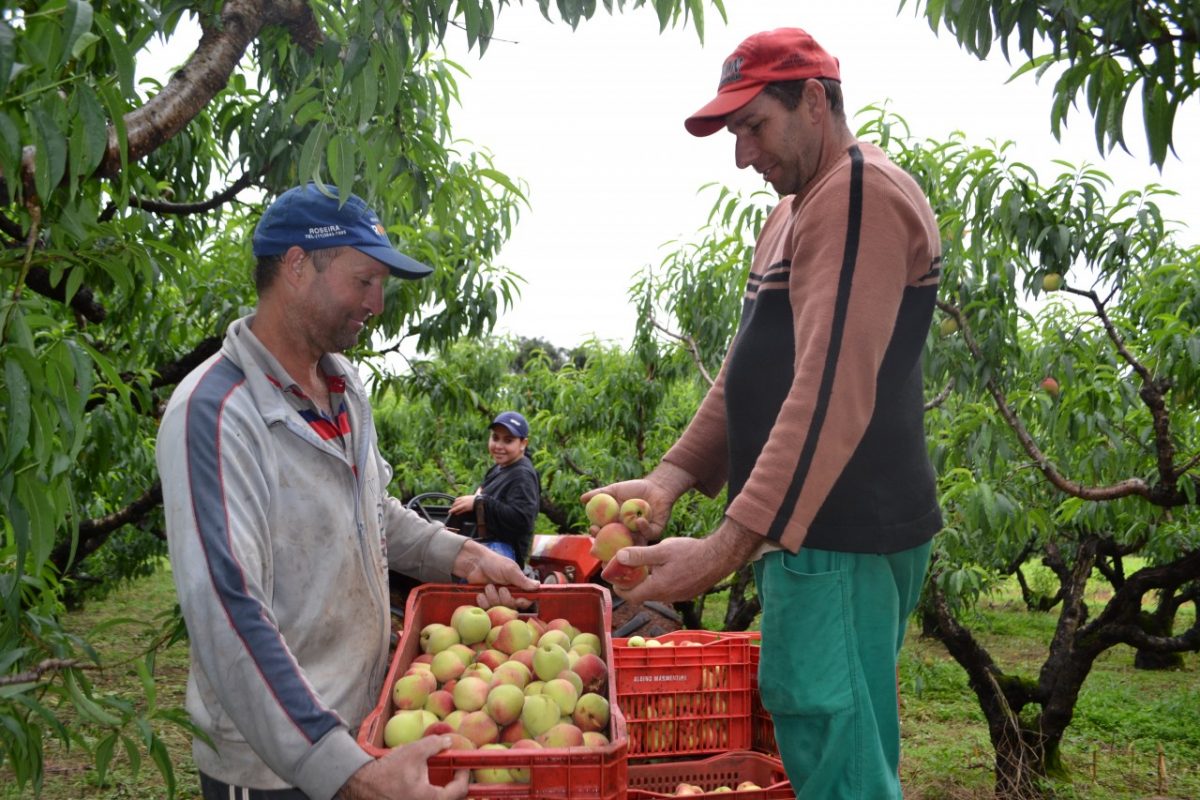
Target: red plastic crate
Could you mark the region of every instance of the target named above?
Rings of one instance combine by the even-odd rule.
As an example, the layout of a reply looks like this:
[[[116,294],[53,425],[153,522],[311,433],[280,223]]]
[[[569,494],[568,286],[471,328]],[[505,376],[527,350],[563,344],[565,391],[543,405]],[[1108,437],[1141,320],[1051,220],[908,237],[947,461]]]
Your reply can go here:
[[[731,798],[735,800],[789,800],[795,797],[781,762],[777,759],[758,753],[746,751],[736,751],[701,760],[629,764],[629,800],[648,800],[652,798],[676,797],[675,792],[680,783],[689,783],[705,790],[704,794],[692,796]],[[736,786],[743,781],[751,781],[759,785],[759,789],[736,790]],[[733,787],[733,792],[714,793],[718,787]]]
[[[606,588],[589,584],[545,585],[535,592],[513,592],[514,597],[531,599],[537,604],[522,616],[536,615],[545,620],[564,617],[580,630],[597,634],[602,642],[602,657],[610,667],[607,694],[610,705],[610,744],[602,748],[548,748],[536,750],[481,751],[477,750],[447,751],[429,759],[430,782],[445,786],[459,769],[517,767],[530,769],[530,783],[514,784],[470,784],[468,797],[507,798],[532,798],[552,800],[621,800],[626,796],[628,736],[625,721],[618,707],[613,672],[614,659],[611,634],[611,597]],[[417,587],[409,594],[404,618],[405,627],[395,653],[377,705],[360,726],[357,741],[369,753],[378,758],[389,750],[383,743],[383,727],[392,714],[392,686],[419,652],[419,633],[425,625],[435,622],[448,623],[454,609],[463,604],[474,604],[478,588],[462,585],[425,584]]]
[[[751,748],[756,751],[777,757],[779,753],[774,731],[772,718],[763,706],[758,686],[758,670],[761,648],[761,635],[757,632],[747,632],[746,636],[750,647],[750,661],[752,666],[751,737]]]
[[[749,749],[750,743],[751,672],[749,646],[747,638],[705,631],[681,630],[653,637],[664,645],[657,647],[629,647],[625,638],[613,639],[618,703],[629,727],[629,757],[663,757]]]

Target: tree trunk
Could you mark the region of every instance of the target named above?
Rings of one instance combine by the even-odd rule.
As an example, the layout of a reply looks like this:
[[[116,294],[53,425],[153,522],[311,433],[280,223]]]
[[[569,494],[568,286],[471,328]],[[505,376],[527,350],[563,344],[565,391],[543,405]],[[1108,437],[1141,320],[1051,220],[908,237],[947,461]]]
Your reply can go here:
[[[752,565],[748,564],[738,570],[732,578],[729,591],[729,600],[724,621],[724,631],[743,631],[747,629],[762,608],[757,593],[747,598],[747,593],[754,588],[754,575]]]
[[[993,738],[995,757],[995,795],[998,800],[1041,800],[1055,796],[1046,778],[1048,774],[1063,771],[1059,760],[1057,744],[1051,745],[1038,731],[1025,728],[1015,717],[1006,721],[1004,733],[998,738]]]

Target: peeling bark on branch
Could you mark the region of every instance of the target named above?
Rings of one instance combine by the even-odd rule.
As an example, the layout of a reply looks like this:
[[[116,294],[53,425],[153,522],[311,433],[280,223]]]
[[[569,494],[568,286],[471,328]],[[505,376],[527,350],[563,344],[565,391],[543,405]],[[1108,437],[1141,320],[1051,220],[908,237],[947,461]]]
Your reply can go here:
[[[173,75],[161,92],[125,117],[129,161],[140,160],[177,134],[223,89],[248,47],[267,25],[284,26],[299,46],[311,51],[323,38],[309,5],[301,0],[229,0],[222,9],[219,25],[205,28],[197,48],[185,64]],[[121,157],[115,130],[110,128],[107,151],[96,173],[111,178],[120,172]]]

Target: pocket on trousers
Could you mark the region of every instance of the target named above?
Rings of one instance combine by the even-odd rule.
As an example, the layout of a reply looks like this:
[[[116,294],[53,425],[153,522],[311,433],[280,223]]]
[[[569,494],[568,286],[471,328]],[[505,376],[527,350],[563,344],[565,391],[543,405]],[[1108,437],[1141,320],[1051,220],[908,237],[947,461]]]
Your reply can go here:
[[[832,715],[853,707],[853,676],[848,640],[851,629],[846,607],[844,585],[849,576],[837,571],[806,573],[784,563],[793,560],[789,553],[767,558],[763,566],[764,580],[761,655],[759,677],[761,699],[768,712],[780,715]]]

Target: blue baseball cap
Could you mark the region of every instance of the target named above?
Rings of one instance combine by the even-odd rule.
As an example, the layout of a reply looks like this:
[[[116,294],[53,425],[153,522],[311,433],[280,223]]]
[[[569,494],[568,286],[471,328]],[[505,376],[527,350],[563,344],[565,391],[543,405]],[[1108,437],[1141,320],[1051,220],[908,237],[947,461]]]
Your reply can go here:
[[[522,439],[528,438],[529,432],[529,426],[527,421],[524,416],[517,412],[513,411],[506,411],[499,414],[492,422],[491,427],[498,425],[502,426],[515,436]]]
[[[385,264],[393,275],[401,278],[416,279],[430,275],[432,268],[401,253],[394,247],[378,217],[357,195],[352,194],[341,204],[336,188],[328,185],[323,191],[311,182],[286,191],[266,208],[255,230],[252,241],[254,257],[280,255],[294,245],[309,250],[343,247],[351,247]]]

